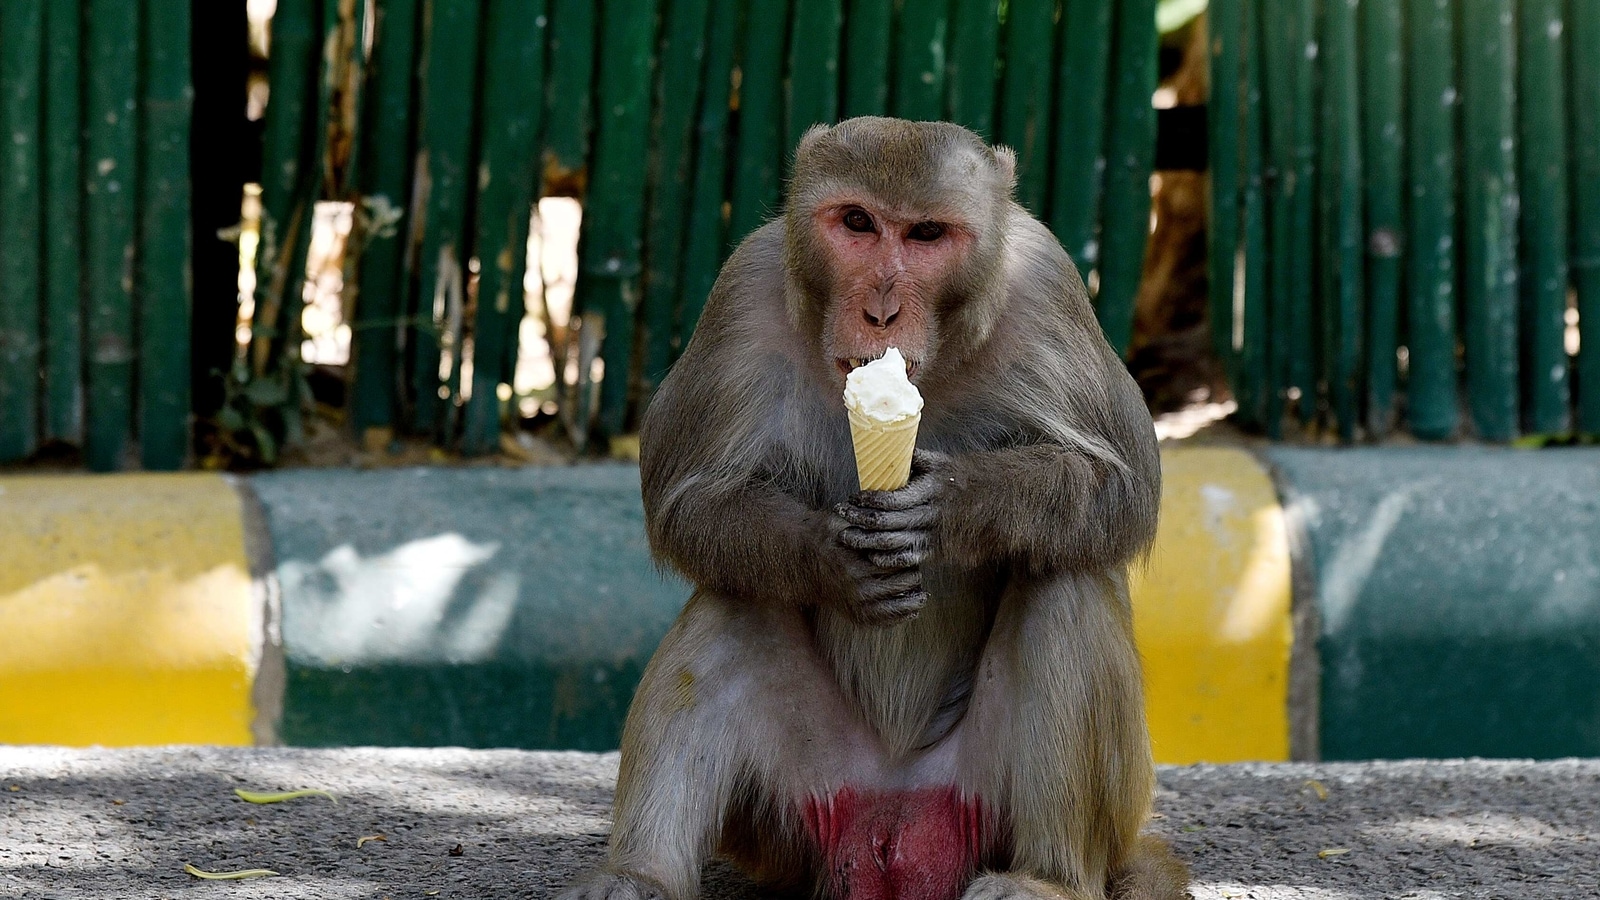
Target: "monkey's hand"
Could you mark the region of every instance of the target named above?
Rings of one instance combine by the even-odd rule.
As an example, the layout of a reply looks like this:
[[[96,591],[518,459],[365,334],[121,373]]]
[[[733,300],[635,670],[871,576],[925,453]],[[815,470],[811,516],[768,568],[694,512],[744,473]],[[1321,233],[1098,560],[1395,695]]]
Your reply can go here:
[[[915,617],[927,601],[921,572],[939,516],[938,499],[948,479],[949,457],[938,452],[919,450],[913,454],[911,477],[907,485],[895,491],[861,491],[834,510],[845,527],[838,531],[837,540],[848,552],[847,570],[857,589],[849,612],[860,623],[872,625],[893,625]]]

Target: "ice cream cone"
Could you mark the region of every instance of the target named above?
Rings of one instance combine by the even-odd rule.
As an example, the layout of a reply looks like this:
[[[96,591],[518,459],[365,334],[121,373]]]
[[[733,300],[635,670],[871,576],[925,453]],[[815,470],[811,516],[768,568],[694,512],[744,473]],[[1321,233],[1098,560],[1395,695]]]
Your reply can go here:
[[[904,487],[908,482],[920,417],[920,412],[895,422],[882,422],[874,420],[853,408],[848,413],[852,434],[860,487],[864,490],[889,491]]]

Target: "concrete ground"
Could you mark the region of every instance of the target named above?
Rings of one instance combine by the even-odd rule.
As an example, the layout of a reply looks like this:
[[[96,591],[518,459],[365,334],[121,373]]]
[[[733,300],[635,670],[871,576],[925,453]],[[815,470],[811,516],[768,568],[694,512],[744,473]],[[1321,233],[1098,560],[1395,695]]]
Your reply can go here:
[[[616,755],[439,749],[323,750],[177,747],[122,750],[0,747],[0,897],[36,900],[142,900],[146,898],[543,898],[601,857],[616,763]],[[1153,829],[1169,837],[1194,871],[1196,899],[1351,900],[1358,898],[1591,898],[1600,895],[1600,759],[1538,763],[1483,761],[1317,764],[1263,764],[1163,769]],[[314,796],[266,806],[242,802],[232,790],[280,791],[310,787],[332,791],[338,803]],[[268,868],[280,876],[233,882],[206,882],[184,873],[185,863],[210,871]],[[751,896],[748,886],[729,871],[713,868],[706,895],[717,899]]]

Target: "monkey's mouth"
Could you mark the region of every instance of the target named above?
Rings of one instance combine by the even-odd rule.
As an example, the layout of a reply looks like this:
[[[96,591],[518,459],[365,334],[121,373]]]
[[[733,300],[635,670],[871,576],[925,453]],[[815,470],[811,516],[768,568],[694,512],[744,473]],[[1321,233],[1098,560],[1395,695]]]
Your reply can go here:
[[[877,356],[869,357],[846,357],[836,358],[836,365],[843,375],[847,376],[855,369],[860,367],[881,357],[882,353]],[[908,358],[904,361],[908,380],[914,380],[918,369],[918,362]]]

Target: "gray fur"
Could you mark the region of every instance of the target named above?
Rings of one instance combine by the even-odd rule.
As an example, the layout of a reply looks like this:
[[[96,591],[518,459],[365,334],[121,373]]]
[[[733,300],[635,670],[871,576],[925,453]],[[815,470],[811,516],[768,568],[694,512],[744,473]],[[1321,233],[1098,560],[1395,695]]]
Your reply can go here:
[[[724,267],[689,346],[652,401],[641,435],[641,470],[649,536],[656,555],[699,587],[645,673],[627,723],[609,864],[568,897],[694,896],[702,862],[720,851],[772,886],[820,890],[816,856],[800,825],[799,808],[849,785],[885,790],[954,785],[996,808],[1008,841],[989,850],[985,863],[1007,871],[974,881],[969,897],[1173,898],[1183,896],[1184,875],[1161,846],[1136,837],[1148,814],[1153,778],[1125,574],[1154,536],[1161,477],[1152,426],[1134,383],[1102,337],[1077,270],[1050,234],[1012,201],[1014,158],[955,125],[864,118],[809,131],[799,147],[788,213],[747,238]],[[917,381],[925,399],[915,479],[900,492],[858,494],[840,376],[827,344],[835,285],[809,230],[810,205],[841,189],[932,219],[956,208],[972,238],[967,256],[944,284],[915,286],[914,301],[933,308]]]

